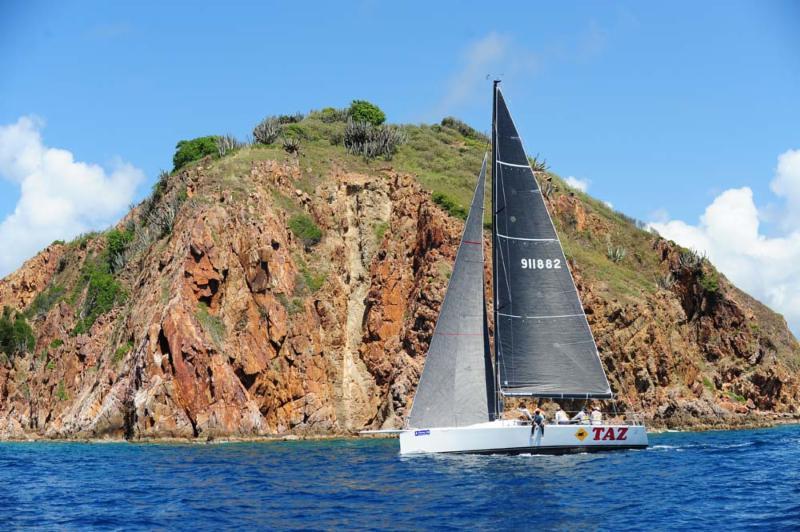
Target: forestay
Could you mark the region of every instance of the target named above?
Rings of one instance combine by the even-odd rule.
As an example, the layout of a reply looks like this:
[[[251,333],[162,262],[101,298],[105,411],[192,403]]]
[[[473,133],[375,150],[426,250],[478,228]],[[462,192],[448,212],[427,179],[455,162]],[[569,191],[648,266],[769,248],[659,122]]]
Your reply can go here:
[[[598,352],[559,240],[545,205],[541,191],[531,169],[522,143],[498,85],[495,90],[494,130],[493,205],[494,210],[493,238],[495,296],[495,339],[500,388],[504,395],[527,395],[541,397],[611,397],[611,391],[599,358]]]
[[[416,428],[427,427],[458,427],[489,421],[493,416],[495,390],[486,327],[486,309],[484,293],[483,219],[484,186],[487,162],[485,156],[449,283],[430,345],[409,418],[409,425]]]

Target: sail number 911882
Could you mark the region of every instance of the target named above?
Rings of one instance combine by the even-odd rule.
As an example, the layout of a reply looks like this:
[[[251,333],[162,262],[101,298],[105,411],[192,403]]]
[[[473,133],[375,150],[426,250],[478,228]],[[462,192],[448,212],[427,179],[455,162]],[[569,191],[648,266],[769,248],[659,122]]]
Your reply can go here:
[[[561,264],[561,259],[544,259],[522,258],[521,261],[521,265],[522,269],[559,269],[563,266]]]

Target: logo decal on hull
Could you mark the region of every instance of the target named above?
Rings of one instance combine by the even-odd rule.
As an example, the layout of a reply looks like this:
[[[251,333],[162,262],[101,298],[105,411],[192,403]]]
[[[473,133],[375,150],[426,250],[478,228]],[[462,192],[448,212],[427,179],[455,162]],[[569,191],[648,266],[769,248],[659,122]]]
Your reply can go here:
[[[579,439],[579,441],[583,441],[589,434],[584,428],[580,428],[575,434],[575,437]]]
[[[424,429],[426,430],[416,430],[414,434],[416,435],[414,436],[425,436],[430,435],[430,430]]]

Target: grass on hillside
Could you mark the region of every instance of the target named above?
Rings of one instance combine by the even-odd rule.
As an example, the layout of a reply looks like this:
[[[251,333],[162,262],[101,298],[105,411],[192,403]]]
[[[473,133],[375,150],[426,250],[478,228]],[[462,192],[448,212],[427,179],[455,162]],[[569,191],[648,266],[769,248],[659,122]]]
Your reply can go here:
[[[243,148],[213,163],[209,170],[226,191],[245,198],[251,184],[246,178],[255,160],[298,161],[301,177],[294,183],[297,188],[309,194],[336,168],[358,173],[374,173],[378,170],[389,169],[415,175],[419,181],[450,214],[462,219],[470,203],[484,154],[490,147],[484,140],[466,136],[454,128],[437,125],[402,125],[408,140],[399,149],[391,161],[365,159],[347,153],[341,142],[344,122],[323,122],[317,114],[313,113],[289,128],[292,137],[300,141],[300,155],[286,153],[279,141],[269,145],[256,145]],[[657,290],[656,280],[665,273],[656,254],[651,251],[653,235],[637,225],[635,221],[582,192],[570,188],[555,174],[549,173],[553,183],[553,200],[563,194],[574,194],[581,202],[587,214],[597,216],[608,234],[593,234],[587,231],[579,232],[570,219],[553,219],[567,254],[588,279],[596,281],[613,297],[626,299],[638,297],[642,292],[651,293]],[[272,191],[277,203],[292,217],[300,212],[293,200]],[[609,245],[625,250],[624,257],[616,262],[608,256]],[[490,211],[487,207],[485,222],[490,225]]]

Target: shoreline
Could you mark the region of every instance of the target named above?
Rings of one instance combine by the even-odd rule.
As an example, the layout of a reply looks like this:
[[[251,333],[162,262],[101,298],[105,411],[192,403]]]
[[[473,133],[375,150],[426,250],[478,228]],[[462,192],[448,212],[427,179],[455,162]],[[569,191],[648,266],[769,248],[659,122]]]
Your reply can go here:
[[[0,443],[72,443],[97,444],[116,444],[125,443],[129,444],[178,445],[207,445],[237,443],[276,443],[294,441],[315,441],[375,439],[395,439],[397,434],[374,434],[362,435],[350,433],[341,434],[276,435],[242,436],[226,436],[199,438],[161,437],[153,437],[133,439],[110,437],[106,438],[58,437],[54,438],[45,436],[34,435],[18,438],[0,438]],[[673,428],[664,427],[648,428],[648,434],[704,432],[753,430],[775,428],[788,425],[800,425],[800,416],[790,418],[766,420],[760,422],[736,424],[702,424]]]

